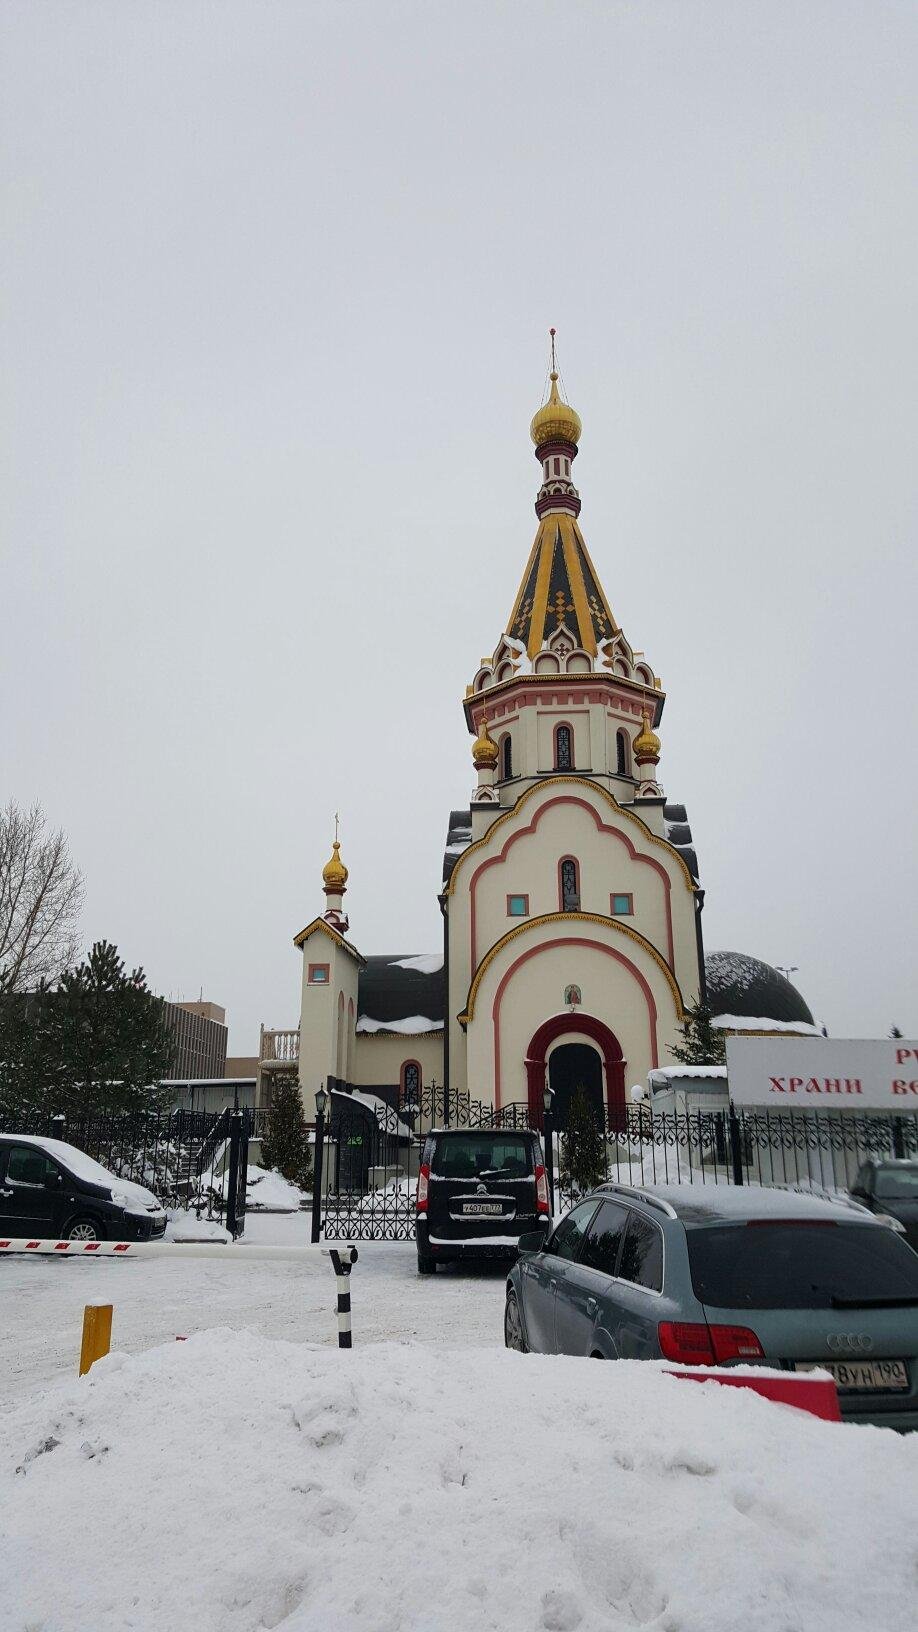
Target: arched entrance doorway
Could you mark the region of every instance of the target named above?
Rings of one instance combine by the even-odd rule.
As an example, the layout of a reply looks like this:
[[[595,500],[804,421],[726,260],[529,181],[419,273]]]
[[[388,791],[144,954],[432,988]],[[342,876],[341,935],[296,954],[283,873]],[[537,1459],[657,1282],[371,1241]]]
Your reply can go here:
[[[548,1080],[553,1092],[553,1112],[556,1127],[561,1130],[567,1127],[571,1102],[578,1090],[582,1090],[599,1123],[603,1121],[603,1075],[602,1058],[596,1047],[588,1043],[573,1041],[556,1044],[548,1055]]]
[[[534,1034],[527,1051],[526,1064],[530,1125],[541,1129],[543,1118],[543,1094],[546,1077],[546,1060],[551,1044],[566,1035],[571,1035],[571,1046],[579,1045],[594,1053],[582,1039],[587,1038],[596,1045],[605,1069],[607,1109],[610,1129],[623,1128],[625,1124],[625,1063],[619,1042],[608,1026],[593,1016],[577,1011],[556,1015],[542,1024]],[[554,1050],[551,1057],[562,1051]]]

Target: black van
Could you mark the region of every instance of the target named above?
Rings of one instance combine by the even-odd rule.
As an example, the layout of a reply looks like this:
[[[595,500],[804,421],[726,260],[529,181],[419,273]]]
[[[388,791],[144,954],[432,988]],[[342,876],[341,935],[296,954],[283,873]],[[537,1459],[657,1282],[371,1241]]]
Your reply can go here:
[[[432,1131],[425,1140],[418,1180],[416,1230],[418,1270],[422,1274],[434,1274],[438,1262],[495,1257],[515,1257],[518,1236],[543,1228],[547,1234],[551,1222],[549,1194],[540,1139],[534,1132],[459,1129]]]
[[[16,1239],[148,1241],[163,1236],[168,1218],[160,1202],[145,1186],[117,1177],[76,1147],[55,1139],[0,1134],[0,1236]]]

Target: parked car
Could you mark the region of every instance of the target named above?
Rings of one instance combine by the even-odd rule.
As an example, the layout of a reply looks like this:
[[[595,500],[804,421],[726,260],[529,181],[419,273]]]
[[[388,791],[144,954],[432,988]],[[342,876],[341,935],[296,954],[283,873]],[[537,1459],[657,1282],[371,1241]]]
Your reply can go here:
[[[4,1236],[62,1240],[113,1240],[144,1241],[163,1236],[166,1226],[166,1213],[156,1196],[147,1188],[113,1174],[77,1148],[57,1139],[0,1134],[0,1231]]]
[[[666,1359],[688,1365],[761,1364],[791,1370],[827,1369],[835,1378],[843,1418],[901,1429],[918,1427],[918,1258],[902,1238],[880,1222],[841,1203],[755,1186],[629,1186],[605,1183],[562,1218],[546,1241],[536,1235],[522,1237],[506,1290],[505,1341],[509,1348],[605,1358]]]
[[[520,1234],[540,1232],[540,1241],[550,1225],[550,1204],[539,1136],[531,1131],[465,1130],[435,1130],[428,1135],[423,1149],[417,1187],[416,1222],[418,1272],[432,1275],[440,1262],[514,1255]]]
[[[878,1216],[884,1216],[902,1226],[909,1245],[918,1252],[918,1159],[869,1159],[860,1169],[850,1193],[853,1198]]]

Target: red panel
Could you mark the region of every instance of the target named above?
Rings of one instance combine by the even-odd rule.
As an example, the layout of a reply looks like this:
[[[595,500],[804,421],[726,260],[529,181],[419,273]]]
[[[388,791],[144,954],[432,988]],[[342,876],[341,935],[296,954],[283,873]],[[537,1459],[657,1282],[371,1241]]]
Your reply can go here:
[[[836,1385],[832,1380],[821,1380],[789,1372],[785,1377],[764,1376],[760,1379],[747,1375],[734,1375],[730,1371],[694,1369],[688,1371],[668,1372],[671,1376],[698,1381],[712,1381],[722,1385],[749,1389],[766,1398],[798,1408],[824,1420],[836,1422],[841,1421]]]

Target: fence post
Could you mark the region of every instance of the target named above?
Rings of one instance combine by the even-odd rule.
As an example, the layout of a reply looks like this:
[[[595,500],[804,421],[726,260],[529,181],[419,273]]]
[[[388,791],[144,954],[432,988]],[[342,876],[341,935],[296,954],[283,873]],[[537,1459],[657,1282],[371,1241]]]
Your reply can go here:
[[[734,1106],[731,1104],[728,1111],[728,1121],[733,1183],[739,1186],[743,1186],[744,1180],[742,1141],[739,1119]]]
[[[240,1232],[237,1214],[237,1196],[238,1192],[242,1138],[242,1113],[235,1109],[230,1116],[230,1144],[229,1167],[227,1188],[226,1227],[235,1241]]]
[[[320,1239],[321,1225],[321,1194],[324,1160],[324,1139],[325,1123],[324,1106],[319,1110],[317,1094],[317,1108],[316,1112],[313,1185],[311,1236],[311,1244],[318,1244]]]

